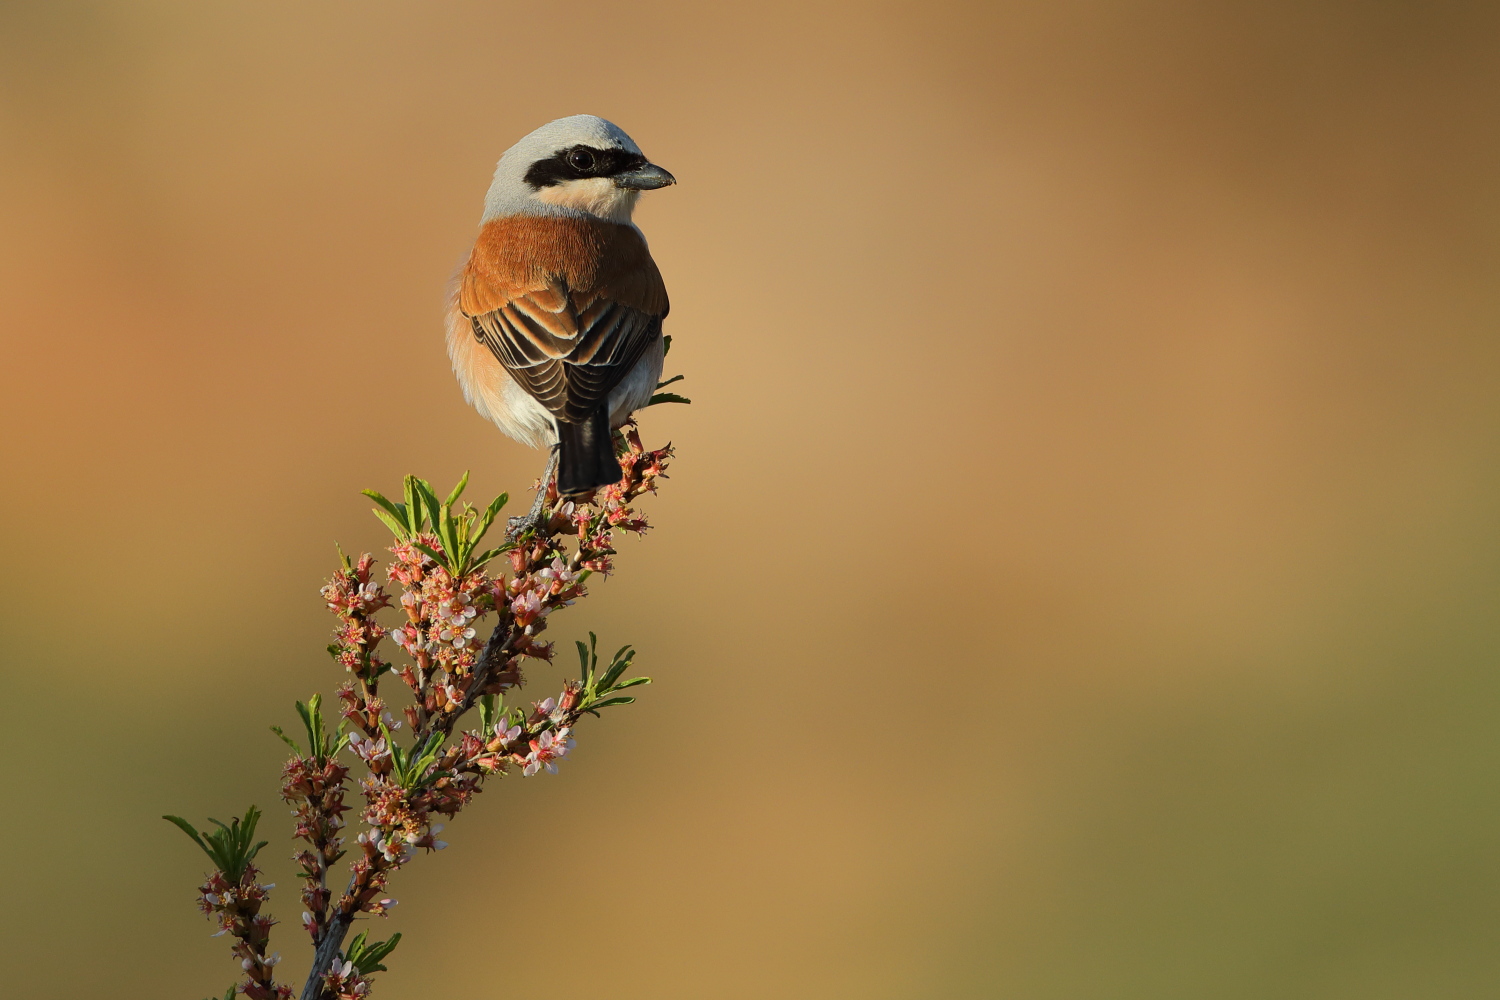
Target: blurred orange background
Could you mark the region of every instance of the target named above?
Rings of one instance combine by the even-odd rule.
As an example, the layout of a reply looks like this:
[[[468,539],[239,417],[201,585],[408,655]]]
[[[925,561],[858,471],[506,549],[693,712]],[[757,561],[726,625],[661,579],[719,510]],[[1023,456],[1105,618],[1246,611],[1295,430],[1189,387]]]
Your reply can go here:
[[[625,546],[616,576],[553,622],[552,638],[636,644],[653,684],[636,705],[587,725],[559,777],[497,781],[391,889],[403,906],[374,932],[406,935],[376,991],[388,1000],[548,994],[619,998],[1444,998],[1500,995],[1500,722],[1497,434],[1500,430],[1500,7],[1412,3],[438,4],[29,2],[0,4],[0,505],[11,568],[1,578],[10,832],[0,926],[7,996],[192,998],[221,993],[236,970],[192,904],[205,859],[159,815],[220,816],[261,804],[283,967],[299,988],[306,959],[271,723],[293,726],[292,700],[337,685],[318,588],[346,549],[382,544],[359,488],[395,489],[406,471],[526,498],[541,457],[504,439],[463,404],[441,347],[444,286],[472,239],[494,160],[536,124],[583,111],[614,119],[681,181],[638,211],[673,296],[671,371],[695,404],[646,413],[645,440],[680,449],[647,539]],[[531,697],[556,691],[562,662],[532,671]]]

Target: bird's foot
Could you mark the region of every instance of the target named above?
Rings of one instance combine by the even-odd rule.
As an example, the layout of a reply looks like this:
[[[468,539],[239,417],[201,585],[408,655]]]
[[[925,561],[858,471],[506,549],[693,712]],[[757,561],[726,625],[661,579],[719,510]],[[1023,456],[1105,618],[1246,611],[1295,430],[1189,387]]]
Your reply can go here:
[[[507,537],[512,540],[518,540],[529,532],[533,532],[540,528],[545,522],[550,520],[550,512],[535,511],[522,516],[514,516],[509,518],[507,522]]]
[[[549,500],[555,500],[555,496],[549,497],[550,491],[545,484],[538,492],[536,498],[528,512],[524,515],[508,518],[507,536],[514,541],[529,532],[534,532],[550,521],[552,504]]]

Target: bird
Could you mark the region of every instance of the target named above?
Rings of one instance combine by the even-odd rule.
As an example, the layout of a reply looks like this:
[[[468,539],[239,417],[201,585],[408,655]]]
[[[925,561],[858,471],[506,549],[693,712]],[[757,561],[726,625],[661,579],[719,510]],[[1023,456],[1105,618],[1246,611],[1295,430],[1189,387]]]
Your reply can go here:
[[[634,141],[614,123],[592,115],[574,115],[543,124],[510,147],[500,158],[485,198],[479,234],[451,289],[446,328],[448,353],[466,401],[508,436],[531,447],[550,447],[549,461],[530,519],[535,522],[554,473],[559,496],[580,501],[622,477],[614,449],[614,432],[651,399],[661,377],[664,352],[663,326],[670,304],[662,277],[632,213],[642,192],[676,184],[673,174],[648,160]]]

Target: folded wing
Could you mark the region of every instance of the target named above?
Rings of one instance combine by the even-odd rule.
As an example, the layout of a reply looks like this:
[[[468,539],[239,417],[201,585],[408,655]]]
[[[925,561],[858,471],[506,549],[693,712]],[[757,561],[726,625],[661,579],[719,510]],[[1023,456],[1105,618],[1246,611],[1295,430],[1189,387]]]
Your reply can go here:
[[[558,419],[581,424],[605,403],[609,395],[659,336],[668,307],[661,277],[634,227],[569,219],[498,219],[488,224],[463,274],[458,303],[476,335],[529,394]]]

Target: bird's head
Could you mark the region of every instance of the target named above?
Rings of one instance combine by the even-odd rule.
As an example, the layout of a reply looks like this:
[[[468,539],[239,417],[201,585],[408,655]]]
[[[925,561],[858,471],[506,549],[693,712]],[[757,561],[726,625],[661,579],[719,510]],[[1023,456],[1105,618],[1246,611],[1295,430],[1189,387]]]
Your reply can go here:
[[[587,215],[616,222],[628,223],[640,192],[675,184],[673,175],[648,161],[628,135],[611,122],[591,115],[577,115],[553,121],[531,132],[502,155],[486,198],[484,220],[510,215],[527,214]]]

